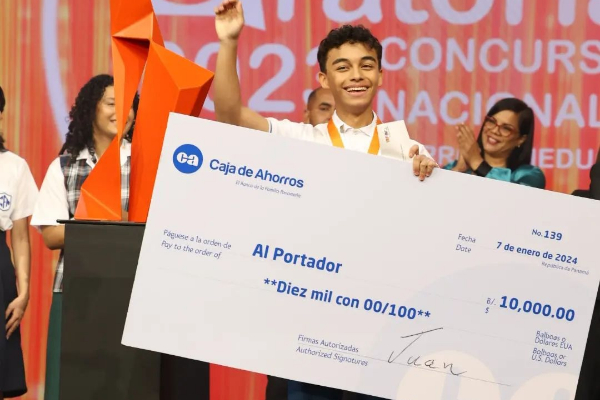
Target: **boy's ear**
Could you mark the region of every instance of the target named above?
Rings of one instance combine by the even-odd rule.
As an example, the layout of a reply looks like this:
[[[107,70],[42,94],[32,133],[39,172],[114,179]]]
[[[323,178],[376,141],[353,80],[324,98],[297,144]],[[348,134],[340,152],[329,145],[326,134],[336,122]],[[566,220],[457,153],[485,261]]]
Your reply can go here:
[[[318,76],[321,87],[325,88],[326,89],[330,89],[329,82],[328,84],[328,79],[326,74],[322,72],[319,72]]]

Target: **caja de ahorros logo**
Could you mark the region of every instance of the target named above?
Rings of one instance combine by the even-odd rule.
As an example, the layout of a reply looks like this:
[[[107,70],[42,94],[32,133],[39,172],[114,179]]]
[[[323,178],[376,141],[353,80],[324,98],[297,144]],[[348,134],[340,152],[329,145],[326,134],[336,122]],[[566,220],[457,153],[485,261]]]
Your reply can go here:
[[[199,170],[202,165],[203,161],[203,155],[199,148],[194,145],[190,144],[183,144],[176,149],[173,154],[173,163],[176,169],[181,172],[186,174],[190,174],[195,172]]]
[[[264,168],[255,169],[245,165],[239,166],[227,161],[227,162],[214,158],[208,164],[210,170],[221,173],[225,176],[229,175],[233,176],[237,175],[247,178],[252,178],[293,187],[300,188],[304,187],[304,180],[294,177],[279,174]],[[183,144],[176,149],[173,154],[173,163],[176,169],[182,173],[187,174],[191,174],[197,172],[202,166],[204,159],[203,155],[200,149],[194,145],[190,144]]]

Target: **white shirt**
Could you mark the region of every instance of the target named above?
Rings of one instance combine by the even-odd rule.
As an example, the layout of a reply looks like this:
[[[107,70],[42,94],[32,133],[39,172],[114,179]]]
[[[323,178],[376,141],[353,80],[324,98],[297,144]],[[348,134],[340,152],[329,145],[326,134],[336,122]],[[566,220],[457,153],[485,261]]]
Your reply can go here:
[[[60,157],[57,157],[49,166],[40,190],[40,194],[36,203],[31,222],[31,225],[37,227],[58,225],[57,220],[69,220],[69,208],[67,198],[67,190],[65,186],[65,178],[60,165]],[[121,167],[125,164],[128,158],[131,154],[131,143],[126,140],[123,140],[120,151],[120,155]],[[86,164],[93,168],[95,165],[87,148],[84,148],[77,157],[77,160],[86,159]]]
[[[32,214],[38,195],[38,188],[27,164],[25,160],[10,151],[0,152],[0,230],[7,231],[13,227],[13,221],[28,217]]]
[[[303,123],[298,123],[287,120],[279,120],[272,118],[267,118],[269,125],[269,132],[282,136],[324,144],[332,145],[328,130],[328,124],[325,123],[314,126]],[[353,128],[344,123],[339,117],[335,111],[332,118],[334,124],[338,130],[345,148],[351,150],[367,153],[377,124],[377,116],[373,111],[373,119],[370,124],[361,128]],[[419,145],[419,153],[431,158],[425,147],[416,141],[412,141],[414,144]]]

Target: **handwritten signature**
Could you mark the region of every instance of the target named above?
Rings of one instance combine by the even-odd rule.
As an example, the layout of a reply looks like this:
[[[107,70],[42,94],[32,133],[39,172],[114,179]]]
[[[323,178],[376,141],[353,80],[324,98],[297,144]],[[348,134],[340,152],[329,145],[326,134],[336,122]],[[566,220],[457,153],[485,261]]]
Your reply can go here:
[[[464,375],[467,371],[455,372],[453,363],[448,363],[444,361],[440,362],[435,359],[428,359],[423,362],[420,362],[422,357],[421,355],[412,355],[408,357],[406,364],[409,366],[414,365],[415,367],[419,367],[423,366],[434,370],[437,369],[443,369],[449,371],[452,375],[457,376]],[[438,328],[413,334],[405,336],[402,336],[402,339],[415,338],[397,354],[393,350],[388,359],[388,363],[393,363],[402,355],[414,344],[426,334],[444,329],[444,328]]]

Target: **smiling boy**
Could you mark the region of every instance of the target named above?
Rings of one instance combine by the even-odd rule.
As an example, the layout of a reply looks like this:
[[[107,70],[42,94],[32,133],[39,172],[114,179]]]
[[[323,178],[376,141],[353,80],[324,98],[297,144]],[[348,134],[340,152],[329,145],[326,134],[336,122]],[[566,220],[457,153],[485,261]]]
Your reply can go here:
[[[335,146],[366,153],[379,154],[380,145],[376,126],[381,123],[373,110],[373,103],[377,90],[383,83],[383,73],[381,68],[382,46],[369,30],[361,26],[345,25],[330,32],[320,44],[317,56],[320,68],[319,80],[322,87],[332,91],[336,109],[330,121],[316,126],[271,118],[266,118],[242,105],[239,81],[236,66],[238,39],[244,25],[244,17],[241,2],[234,0],[225,0],[215,10],[215,27],[220,43],[213,84],[216,117],[218,121],[276,134],[283,136]],[[405,157],[413,159],[413,172],[423,181],[437,165],[422,145],[412,140],[412,145]]]
[[[242,105],[240,89],[236,66],[238,39],[244,25],[244,18],[241,2],[234,0],[225,0],[215,10],[215,26],[220,43],[213,84],[216,117],[218,121],[272,133],[283,136],[339,147],[370,154],[379,154],[380,145],[376,126],[381,123],[373,110],[373,102],[378,88],[382,85],[383,75],[381,67],[382,46],[366,27],[345,25],[330,32],[320,44],[317,56],[320,70],[319,80],[322,87],[331,91],[335,104],[335,112],[327,123],[312,125],[264,117]],[[291,381],[286,385],[285,380],[270,377],[267,389],[267,400],[309,400],[376,399],[375,397],[346,392],[326,387]],[[423,181],[437,165],[420,143],[411,140],[412,146],[404,158],[412,158],[414,174]]]

